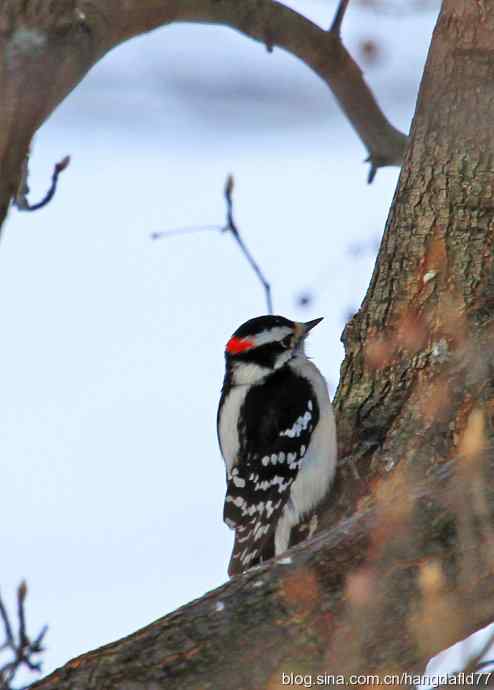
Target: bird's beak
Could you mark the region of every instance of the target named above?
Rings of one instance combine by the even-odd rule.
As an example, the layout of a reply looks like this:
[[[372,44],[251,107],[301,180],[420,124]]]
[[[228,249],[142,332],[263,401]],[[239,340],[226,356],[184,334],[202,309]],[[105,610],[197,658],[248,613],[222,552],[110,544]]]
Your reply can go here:
[[[303,323],[296,323],[296,334],[299,339],[305,338],[311,330],[323,320],[323,317]]]
[[[303,326],[305,335],[309,333],[312,329],[322,321],[324,317],[320,317],[311,321],[300,324]]]

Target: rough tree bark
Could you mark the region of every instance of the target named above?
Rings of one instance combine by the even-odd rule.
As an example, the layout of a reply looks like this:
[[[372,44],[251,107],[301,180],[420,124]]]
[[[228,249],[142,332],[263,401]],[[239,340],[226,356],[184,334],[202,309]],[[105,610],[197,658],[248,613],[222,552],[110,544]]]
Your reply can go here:
[[[233,579],[221,588],[124,639],[79,657],[33,686],[38,690],[83,690],[87,688],[133,690],[166,688],[225,690],[233,688],[252,690],[282,688],[281,673],[388,673],[419,670],[434,653],[494,619],[492,528],[490,501],[493,491],[493,465],[490,455],[494,401],[492,361],[494,331],[493,214],[494,164],[492,75],[494,70],[494,4],[467,0],[444,0],[427,62],[408,149],[369,290],[361,307],[344,331],[346,355],[336,402],[342,456],[336,488],[322,516],[320,533],[309,543],[296,548],[286,557]],[[193,3],[175,2],[171,15]],[[216,0],[217,13],[232,4]]]

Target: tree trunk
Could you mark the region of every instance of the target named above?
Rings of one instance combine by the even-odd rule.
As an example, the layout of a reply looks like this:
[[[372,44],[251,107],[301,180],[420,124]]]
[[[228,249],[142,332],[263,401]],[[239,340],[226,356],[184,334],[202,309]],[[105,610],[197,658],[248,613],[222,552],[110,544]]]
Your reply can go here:
[[[288,556],[238,577],[216,591],[120,641],[80,657],[32,687],[38,690],[113,689],[252,690],[281,688],[292,673],[314,674],[398,673],[421,669],[430,656],[494,619],[493,569],[494,561],[490,500],[493,484],[490,452],[494,398],[492,375],[494,280],[493,266],[494,114],[494,4],[467,0],[444,0],[423,78],[410,143],[371,282],[362,307],[344,330],[346,354],[336,401],[341,455],[349,456],[341,463],[336,488],[321,518],[321,530],[313,540],[290,551]]]

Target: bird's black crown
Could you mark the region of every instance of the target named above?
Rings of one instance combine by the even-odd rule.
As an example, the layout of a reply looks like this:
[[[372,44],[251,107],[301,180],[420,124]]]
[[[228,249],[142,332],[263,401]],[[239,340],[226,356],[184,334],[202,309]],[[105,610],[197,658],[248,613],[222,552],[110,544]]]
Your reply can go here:
[[[263,315],[249,320],[244,323],[234,332],[233,337],[244,338],[248,336],[254,336],[257,334],[275,327],[284,327],[294,328],[294,322],[284,317],[276,315]]]

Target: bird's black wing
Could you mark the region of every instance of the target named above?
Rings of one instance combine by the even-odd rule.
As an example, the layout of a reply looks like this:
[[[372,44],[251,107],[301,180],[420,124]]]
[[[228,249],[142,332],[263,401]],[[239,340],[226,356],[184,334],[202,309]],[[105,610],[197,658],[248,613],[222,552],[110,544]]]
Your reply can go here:
[[[284,367],[259,385],[253,386],[246,396],[240,416],[239,437],[240,446],[237,461],[228,474],[224,513],[224,521],[237,532],[229,570],[231,575],[244,570],[275,555],[274,538],[277,524],[290,497],[290,488],[296,478],[310,442],[310,438],[319,418],[319,409],[316,397],[308,381],[294,373],[289,367]]]

